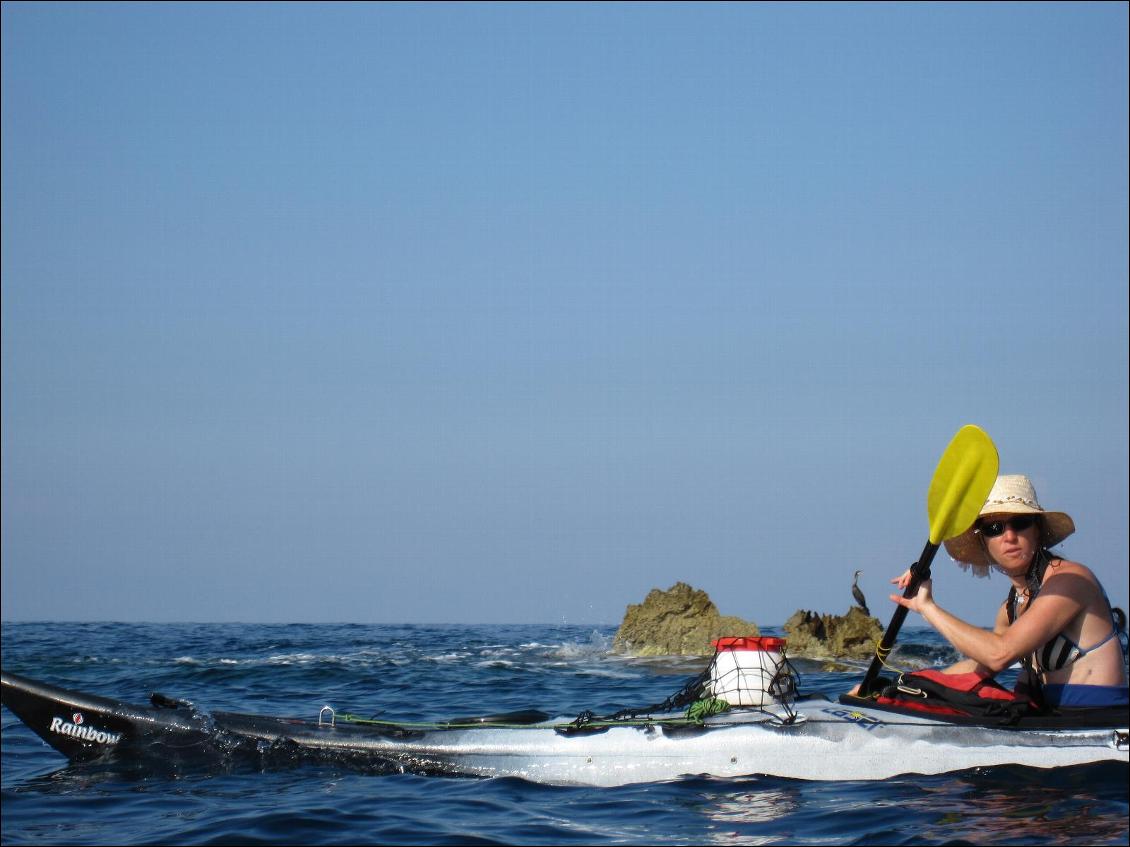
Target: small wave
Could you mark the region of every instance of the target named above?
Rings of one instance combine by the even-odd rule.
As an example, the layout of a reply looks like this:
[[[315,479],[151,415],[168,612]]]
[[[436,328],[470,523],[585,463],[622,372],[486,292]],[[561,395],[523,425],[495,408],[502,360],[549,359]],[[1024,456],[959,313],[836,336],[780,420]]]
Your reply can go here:
[[[340,659],[335,656],[326,656],[308,653],[294,653],[290,654],[281,654],[268,657],[264,663],[268,665],[291,665],[295,664],[304,665],[319,663],[340,664]]]
[[[577,669],[574,676],[608,679],[627,680],[640,678],[640,674],[627,671],[601,667]]]
[[[519,667],[518,663],[509,660],[499,659],[490,659],[474,663],[473,667],[478,668],[487,668],[506,669]]]
[[[586,641],[580,641],[570,642],[556,646],[551,650],[550,655],[556,658],[571,660],[603,656],[609,654],[611,650],[611,638],[594,629]]]
[[[481,649],[479,652],[480,657],[487,658],[494,658],[509,657],[521,655],[521,651],[517,651],[513,649],[497,648]]]
[[[468,654],[464,652],[452,652],[450,653],[440,654],[433,656],[426,656],[422,657],[422,661],[440,664],[445,664],[459,661],[463,659],[468,658]]]

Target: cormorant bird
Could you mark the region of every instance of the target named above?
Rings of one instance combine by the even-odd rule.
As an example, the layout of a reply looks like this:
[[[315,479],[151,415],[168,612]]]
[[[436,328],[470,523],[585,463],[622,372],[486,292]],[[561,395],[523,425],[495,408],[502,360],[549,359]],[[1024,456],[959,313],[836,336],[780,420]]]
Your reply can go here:
[[[862,609],[866,615],[871,616],[863,593],[857,583],[859,575],[863,572],[857,569],[854,573],[852,588],[852,594],[856,602]]]

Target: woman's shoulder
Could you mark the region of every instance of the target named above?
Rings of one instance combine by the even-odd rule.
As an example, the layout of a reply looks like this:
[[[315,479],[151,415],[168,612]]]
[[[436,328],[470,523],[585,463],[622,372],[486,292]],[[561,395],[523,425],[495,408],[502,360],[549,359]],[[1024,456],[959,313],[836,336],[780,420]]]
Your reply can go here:
[[[1057,578],[1069,575],[1082,578],[1094,586],[1097,590],[1101,590],[1101,585],[1091,569],[1081,563],[1057,557],[1051,559],[1044,573],[1043,580],[1044,585]]]

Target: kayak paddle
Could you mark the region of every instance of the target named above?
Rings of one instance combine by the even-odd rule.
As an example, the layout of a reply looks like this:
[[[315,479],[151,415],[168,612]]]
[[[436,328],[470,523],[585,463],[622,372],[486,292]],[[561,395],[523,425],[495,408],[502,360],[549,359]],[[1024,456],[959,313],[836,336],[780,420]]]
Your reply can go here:
[[[932,561],[942,542],[963,533],[974,523],[997,477],[999,465],[997,450],[989,436],[976,425],[966,425],[961,428],[948,445],[937,466],[928,490],[927,507],[929,522],[929,539],[919,559],[911,567],[911,578],[903,596],[908,599],[916,594],[920,583],[929,578]],[[891,650],[909,609],[898,605],[859,689],[859,697],[869,697],[876,682],[884,658]]]

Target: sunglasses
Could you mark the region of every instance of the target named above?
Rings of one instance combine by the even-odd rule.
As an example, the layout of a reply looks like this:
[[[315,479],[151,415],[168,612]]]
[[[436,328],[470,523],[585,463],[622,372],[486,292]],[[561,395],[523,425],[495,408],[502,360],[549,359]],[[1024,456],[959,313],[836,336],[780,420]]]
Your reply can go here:
[[[978,525],[978,530],[984,538],[994,538],[1002,535],[1010,526],[1015,533],[1021,533],[1036,524],[1038,517],[1034,515],[1021,515],[1008,520],[999,520]]]

